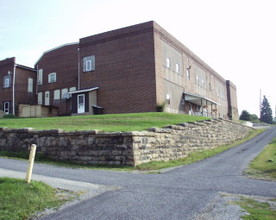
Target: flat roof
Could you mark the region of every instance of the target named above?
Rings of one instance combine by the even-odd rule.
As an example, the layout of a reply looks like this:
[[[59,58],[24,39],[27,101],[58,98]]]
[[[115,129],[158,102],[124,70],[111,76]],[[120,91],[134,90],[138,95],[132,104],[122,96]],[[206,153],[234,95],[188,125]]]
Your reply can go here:
[[[99,87],[92,87],[94,88],[82,89],[84,90],[79,90],[68,92],[70,94],[75,94],[87,92],[93,91],[99,89]]]

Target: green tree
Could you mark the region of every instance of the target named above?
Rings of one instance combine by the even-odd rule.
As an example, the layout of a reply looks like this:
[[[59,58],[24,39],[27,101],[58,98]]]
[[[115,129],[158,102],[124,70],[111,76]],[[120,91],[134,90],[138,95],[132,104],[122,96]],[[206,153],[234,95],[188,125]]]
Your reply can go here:
[[[267,96],[264,96],[261,107],[260,121],[267,123],[272,124],[272,111],[269,103],[267,98],[265,97]]]
[[[243,110],[240,116],[240,120],[249,121],[251,120],[250,113],[248,111],[244,110]]]
[[[256,122],[260,120],[259,119],[257,115],[255,114],[251,114],[250,117],[250,121]]]

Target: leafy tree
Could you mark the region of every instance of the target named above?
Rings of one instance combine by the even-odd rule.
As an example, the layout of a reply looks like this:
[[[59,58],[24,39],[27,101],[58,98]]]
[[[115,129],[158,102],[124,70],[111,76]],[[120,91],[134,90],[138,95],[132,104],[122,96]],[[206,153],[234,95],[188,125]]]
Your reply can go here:
[[[250,113],[248,111],[244,110],[243,110],[240,116],[240,120],[249,121],[251,120],[250,115]]]
[[[250,117],[250,121],[255,122],[259,121],[259,119],[257,115],[255,114],[251,114]]]
[[[261,107],[261,110],[260,121],[265,122],[271,124],[272,124],[272,111],[269,103],[267,98],[265,97],[267,96],[264,96]]]

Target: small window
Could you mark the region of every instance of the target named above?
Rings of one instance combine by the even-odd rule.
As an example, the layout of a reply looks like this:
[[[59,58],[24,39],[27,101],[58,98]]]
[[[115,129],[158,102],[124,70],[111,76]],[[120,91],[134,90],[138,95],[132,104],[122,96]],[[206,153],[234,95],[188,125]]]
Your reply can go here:
[[[186,73],[186,77],[189,81],[190,79],[190,70],[191,69],[187,68]]]
[[[167,57],[166,60],[166,67],[169,68],[170,68],[171,64],[170,58]]]
[[[61,96],[63,99],[68,97],[69,93],[68,95],[68,88],[65,88],[61,90]]]
[[[43,97],[43,92],[39,92],[37,96],[38,96],[38,105],[42,105],[43,103],[43,99],[42,101]]]
[[[83,57],[83,72],[87,72],[95,70],[95,55],[91,55],[93,56],[89,56]]]
[[[59,100],[60,98],[60,90],[54,90],[54,100]]]
[[[32,78],[28,78],[28,92],[33,93],[33,79]]]
[[[48,74],[48,83],[51,83],[56,82],[56,73],[52,73]]]
[[[43,81],[43,69],[39,69],[38,72],[38,78],[37,76],[38,80],[37,83],[38,85],[42,85]]]
[[[168,94],[166,94],[166,98],[167,104],[170,104],[170,95]]]
[[[70,87],[69,90],[69,92],[76,91],[76,87]]]
[[[4,75],[3,82],[3,88],[7,88],[11,87],[11,76],[10,75],[6,75],[5,77]]]
[[[175,70],[177,73],[181,73],[180,72],[179,64],[176,64],[175,66]]]

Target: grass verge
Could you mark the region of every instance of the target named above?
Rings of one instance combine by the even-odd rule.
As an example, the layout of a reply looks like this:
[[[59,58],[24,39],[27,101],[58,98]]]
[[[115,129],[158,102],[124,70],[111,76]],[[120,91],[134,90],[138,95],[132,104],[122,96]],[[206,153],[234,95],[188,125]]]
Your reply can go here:
[[[181,123],[188,122],[200,121],[210,119],[206,117],[181,114],[175,114],[159,112],[151,112],[147,113],[141,113],[121,114],[99,115],[77,116],[59,117],[37,118],[0,118],[0,127],[15,128],[24,128],[31,127],[38,130],[57,129],[61,129],[66,131],[81,130],[91,130],[96,129],[102,131],[110,132],[123,131],[137,131],[146,130],[152,127],[163,127],[168,125]]]
[[[270,180],[276,180],[276,137],[269,145],[265,147],[265,148],[255,159],[250,162],[248,169],[244,172],[251,177],[256,178]]]
[[[275,207],[271,207],[273,206],[268,202],[265,202],[257,201],[253,199],[249,198],[246,198],[242,197],[236,204],[238,205],[248,213],[248,215],[241,216],[242,219],[249,220],[275,220],[276,218],[276,212]]]
[[[73,197],[59,197],[56,189],[54,189],[47,185],[41,182],[33,181],[29,184],[25,183],[25,181],[20,179],[10,178],[3,177],[5,178],[0,178],[0,220],[6,220],[27,219],[36,213],[44,210],[47,208],[51,208],[56,207],[61,205],[65,202],[71,199]]]

